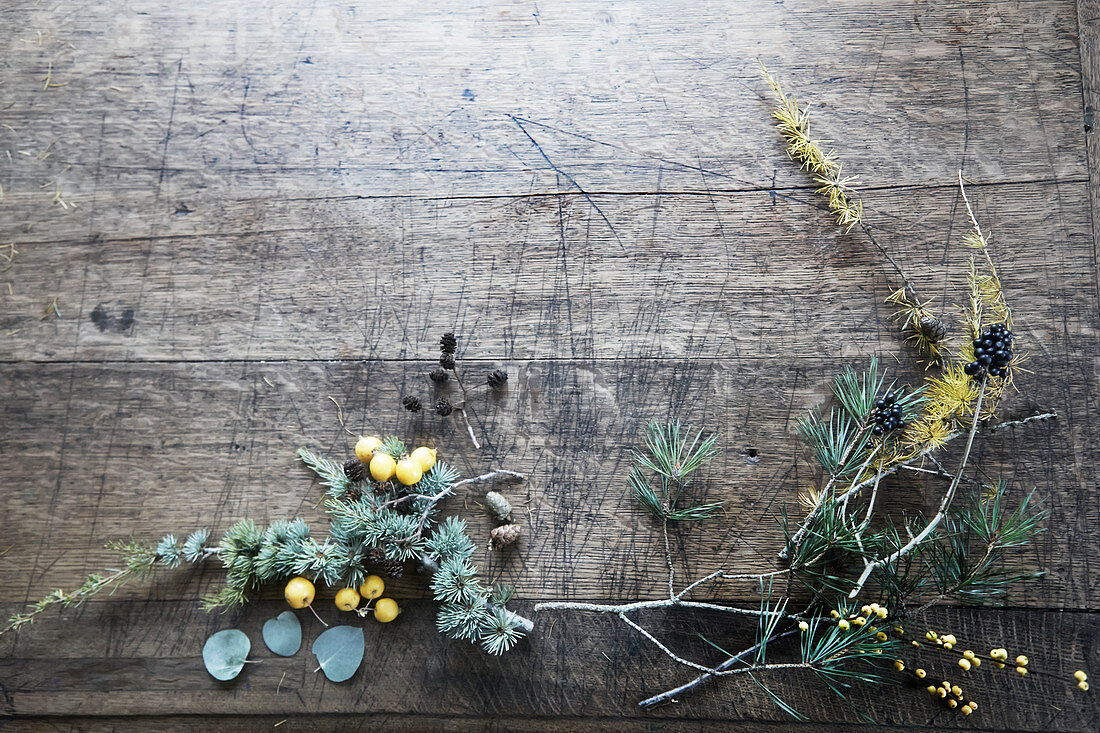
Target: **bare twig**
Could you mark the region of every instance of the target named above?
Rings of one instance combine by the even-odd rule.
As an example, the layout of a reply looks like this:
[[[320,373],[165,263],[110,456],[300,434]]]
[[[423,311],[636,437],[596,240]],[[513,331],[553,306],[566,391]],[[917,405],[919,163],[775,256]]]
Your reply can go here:
[[[480,444],[476,437],[471,424],[468,418],[467,413],[464,407],[458,409],[462,416],[469,435],[476,449],[480,450]]]
[[[462,406],[457,408],[461,414],[469,435],[476,449],[480,450],[481,446],[477,439],[471,424],[468,418],[467,412],[465,407],[468,401],[467,391],[461,379],[460,375],[456,366],[452,371],[463,395],[463,401]]]
[[[855,475],[856,479],[853,479],[853,483],[863,472],[877,453],[878,453],[882,446],[880,442],[871,452],[865,461],[854,475]],[[846,493],[841,504],[841,518],[845,517],[849,498]],[[876,477],[880,474],[876,473]]]
[[[452,490],[468,484],[479,483],[501,477],[509,477],[519,479],[523,479],[526,477],[521,473],[507,470],[499,469],[491,472],[459,481],[453,485]]]
[[[535,611],[552,610],[569,610],[622,614],[643,610],[673,607],[699,608],[744,615],[761,616],[784,615],[778,612],[755,610],[702,602],[688,601],[678,597],[649,601],[640,601],[618,605],[563,601],[555,601],[536,604]]]
[[[747,579],[760,580],[765,578],[788,573],[788,569],[758,574],[727,575],[723,570],[715,571],[693,582],[677,593],[671,594],[670,598],[651,601],[641,601],[625,604],[600,604],[565,601],[555,601],[536,604],[535,611],[550,610],[572,610],[620,614],[649,609],[675,607],[702,608],[745,615],[764,616],[787,616],[782,612],[747,609],[710,603],[683,600],[685,596],[700,585],[718,578],[736,580]]]
[[[668,521],[667,516],[662,518],[662,526],[665,549],[665,554],[668,572],[668,587],[670,599],[675,599],[676,595],[674,589],[674,569],[671,555],[670,544],[668,533]]]
[[[979,423],[982,404],[987,384],[987,378],[983,378],[974,409],[974,415],[958,471],[943,498],[936,514],[927,524],[923,530],[914,537],[904,546],[887,557],[871,562],[866,565],[855,586],[849,594],[849,598],[855,598],[862,589],[870,575],[877,569],[894,562],[910,552],[928,537],[945,517],[954,497],[968,461],[974,439]]]
[[[450,487],[432,496],[416,494],[413,498],[419,498],[426,499],[428,503],[424,508],[421,514],[416,533],[402,539],[397,542],[410,542],[421,536],[432,508],[444,498],[454,493],[455,490],[464,485],[483,482],[502,476],[523,479],[524,475],[520,473],[501,469],[457,482]],[[395,499],[392,503],[399,503]]]
[[[687,660],[677,655],[650,633],[638,624],[627,617],[623,614],[619,614],[621,619],[628,625],[635,629],[672,659],[683,665],[703,672],[711,676],[726,676],[760,670],[791,669],[795,668],[804,669],[812,666],[806,663],[789,663],[754,665],[736,669],[709,667]]]
[[[666,702],[673,702],[677,696],[688,692],[712,679],[750,655],[756,652],[761,648],[773,642],[796,633],[798,629],[792,629],[785,632],[775,635],[756,644],[731,657],[724,662],[714,667],[714,673],[709,671],[682,685],[646,699],[639,703],[639,707],[650,708]]]
[[[890,263],[903,281],[904,288],[909,291],[913,298],[919,302],[916,291],[910,279],[900,265],[884,246],[879,243],[872,233],[870,227],[860,218],[859,224],[863,232],[878,250]]]
[[[985,240],[985,236],[982,232],[965,191],[964,181],[960,168],[957,173],[960,191],[966,207],[970,221],[980,239]]]

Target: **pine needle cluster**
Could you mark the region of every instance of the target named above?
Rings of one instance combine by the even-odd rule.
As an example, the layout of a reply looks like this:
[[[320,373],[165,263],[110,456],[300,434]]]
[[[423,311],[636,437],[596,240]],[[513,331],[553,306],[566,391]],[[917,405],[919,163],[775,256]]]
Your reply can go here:
[[[633,494],[649,511],[662,520],[697,520],[710,518],[723,502],[681,506],[680,502],[689,486],[695,472],[719,454],[716,444],[718,435],[713,434],[704,438],[701,431],[692,436],[684,433],[680,423],[655,421],[647,425],[643,449],[634,452],[629,481]]]

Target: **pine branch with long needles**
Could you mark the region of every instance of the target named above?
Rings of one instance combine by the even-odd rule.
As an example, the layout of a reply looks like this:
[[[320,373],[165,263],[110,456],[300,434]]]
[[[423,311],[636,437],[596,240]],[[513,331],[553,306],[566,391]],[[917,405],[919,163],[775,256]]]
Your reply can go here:
[[[690,504],[687,488],[691,473],[717,455],[716,440],[684,432],[678,423],[648,425],[628,478],[630,492],[660,523],[668,577],[668,598],[617,604],[562,601],[536,604],[536,611],[573,611],[613,614],[674,662],[701,673],[692,681],[642,701],[643,708],[667,702],[713,678],[745,674],[779,707],[796,717],[800,716],[764,678],[773,669],[809,671],[844,700],[852,683],[883,684],[899,682],[893,673],[906,669],[900,650],[911,648],[900,623],[953,596],[974,600],[1003,596],[1012,585],[1039,574],[1025,569],[1005,569],[1009,553],[1029,544],[1040,531],[1045,512],[1034,508],[1031,494],[1011,512],[1005,505],[1007,486],[999,483],[991,494],[960,504],[956,499],[963,489],[985,491],[981,482],[966,475],[976,436],[1057,417],[1052,411],[983,427],[996,413],[987,403],[991,394],[1002,394],[1012,375],[976,374],[951,361],[914,388],[890,379],[874,358],[865,370],[847,368],[831,383],[834,405],[826,411],[816,407],[798,421],[798,428],[821,470],[821,483],[807,492],[809,512],[799,526],[792,527],[783,512],[786,568],[744,576],[717,570],[677,591],[669,535],[680,519],[701,521],[713,517],[716,504]],[[718,611],[757,619],[757,642],[716,666],[684,657],[628,614],[657,608]],[[950,481],[935,513],[929,520],[884,518],[882,527],[872,530],[884,481],[903,468]],[[1010,315],[985,239],[967,203],[974,229],[963,241],[968,247],[982,246],[989,275],[979,275],[972,263],[968,322],[975,346],[959,350],[961,359],[976,360],[978,339],[989,312],[996,323],[1010,324]],[[809,137],[805,113],[774,84],[783,104],[777,114],[793,156],[813,171],[840,175],[834,154]],[[730,578],[759,580],[762,600],[758,609],[690,599],[689,594],[706,584]],[[863,211],[850,197],[851,185],[836,183],[826,193],[840,220]],[[967,437],[957,471],[946,472],[934,454],[963,434]],[[800,654],[792,661],[773,661],[775,642],[796,634],[800,637]],[[809,601],[799,610],[791,610],[794,584],[809,591]],[[776,596],[771,580],[786,579],[786,591]],[[880,600],[860,606],[856,598],[869,595]],[[927,459],[938,468],[933,472],[919,465]],[[969,650],[959,666],[972,664]]]

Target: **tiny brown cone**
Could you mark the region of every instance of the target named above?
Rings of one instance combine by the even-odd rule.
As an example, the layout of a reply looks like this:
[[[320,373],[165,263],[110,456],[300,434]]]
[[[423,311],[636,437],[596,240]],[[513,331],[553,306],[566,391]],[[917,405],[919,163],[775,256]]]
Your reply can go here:
[[[490,544],[492,549],[499,550],[505,546],[513,543],[520,537],[521,531],[519,525],[513,523],[499,526],[493,529],[490,534]]]

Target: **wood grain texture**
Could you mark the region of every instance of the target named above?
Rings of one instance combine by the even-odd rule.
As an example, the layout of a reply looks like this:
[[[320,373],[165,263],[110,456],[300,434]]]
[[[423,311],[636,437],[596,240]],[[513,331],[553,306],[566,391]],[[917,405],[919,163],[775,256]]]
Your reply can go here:
[[[3,222],[0,238],[48,235],[58,214],[71,217],[93,234],[101,221],[143,210],[160,222],[226,200],[345,196],[514,194],[565,190],[610,191],[740,190],[806,183],[785,161],[767,116],[754,58],[764,59],[819,109],[817,131],[842,145],[850,169],[868,186],[948,183],[959,167],[984,180],[1083,180],[1087,174],[1080,139],[1080,73],[1072,2],[818,2],[757,3],[732,13],[725,2],[659,3],[611,8],[584,2],[486,2],[457,7],[443,0],[394,7],[272,0],[257,8],[225,3],[194,5],[114,0],[61,11],[29,2],[5,4],[2,78],[5,90],[0,146],[15,157],[0,178],[17,213]],[[50,204],[55,192],[54,181],[78,208],[68,213]]]
[[[1097,128],[1100,115],[1100,3],[1096,0],[1078,0],[1079,47],[1081,60],[1083,103],[1083,127],[1086,144],[1094,238],[1094,248],[1100,247],[1100,233],[1096,230],[1100,219],[1100,132]]]
[[[0,348],[0,358],[46,360],[360,359],[435,358],[438,334],[451,329],[463,334],[462,356],[469,358],[613,358],[774,356],[786,361],[805,355],[853,355],[897,344],[882,299],[899,283],[861,234],[840,235],[809,190],[705,195],[649,195],[598,197],[599,206],[628,241],[622,247],[585,198],[573,195],[440,201],[380,200],[238,203],[185,217],[162,237],[133,240],[91,240],[21,245],[9,307],[0,314],[0,329],[13,333]],[[1095,267],[1085,182],[980,186],[971,190],[984,226],[994,233],[995,253],[1027,347],[1059,353],[1071,369],[1094,370],[1088,360],[1097,350]],[[967,224],[957,188],[877,190],[866,199],[868,221],[913,274],[922,293],[956,323],[968,252],[957,244]],[[50,294],[59,294],[62,318],[39,319]]]
[[[0,559],[1,617],[114,561],[104,540],[299,515],[316,520],[320,489],[292,455],[299,444],[343,455],[353,440],[338,427],[336,398],[351,428],[395,432],[434,444],[467,475],[502,464],[530,478],[500,487],[518,506],[526,537],[504,556],[484,554],[492,574],[517,585],[526,613],[536,599],[631,600],[661,596],[664,582],[660,533],[625,493],[624,468],[641,426],[659,416],[720,429],[724,450],[699,495],[727,500],[725,516],[674,536],[680,579],[718,568],[771,569],[781,536],[773,519],[812,477],[805,451],[792,436],[794,416],[824,397],[831,374],[872,354],[904,356],[882,300],[898,283],[861,235],[840,236],[771,128],[757,56],[812,106],[815,134],[833,140],[863,191],[869,221],[938,309],[957,302],[965,253],[955,246],[966,223],[953,179],[960,168],[994,248],[1031,371],[1007,415],[1055,408],[1060,420],[983,438],[975,457],[984,470],[1049,498],[1050,529],[1024,559],[1049,571],[1041,581],[1014,588],[1010,610],[936,609],[928,622],[974,644],[1019,649],[1060,677],[971,675],[982,714],[949,717],[916,689],[856,690],[853,701],[893,731],[950,727],[990,730],[1095,731],[1100,725],[1095,696],[1077,695],[1065,671],[1096,668],[1100,553],[1097,240],[1100,8],[1095,0],[934,2],[789,0],[780,4],[525,2],[363,4],[274,0],[251,4],[117,0],[75,6],[23,0],[0,7]],[[690,677],[619,622],[573,614],[539,615],[537,634],[498,661],[436,635],[420,579],[390,584],[409,611],[392,627],[369,626],[371,662],[346,686],[323,683],[307,654],[272,660],[255,633],[281,607],[270,591],[236,615],[203,615],[195,602],[219,577],[214,567],[165,573],[0,640],[0,730],[260,730],[455,730],[852,730],[859,715],[797,676],[774,680],[812,722],[794,725],[746,679],[715,685],[677,705],[642,714],[635,701]],[[475,397],[473,419],[485,448],[475,452],[456,423],[400,410],[402,393],[434,394],[425,376],[442,330],[462,335],[460,358],[474,381],[498,365],[512,376],[505,395]],[[749,625],[704,616],[649,614],[642,619],[693,658],[717,655],[696,632],[731,648],[752,641]],[[232,686],[215,684],[200,667],[201,640],[235,623],[251,633],[263,661]],[[911,512],[934,508],[943,486],[902,476],[891,481],[883,508]],[[483,535],[489,524],[473,493],[450,503]],[[698,597],[750,603],[753,589],[726,583]],[[56,295],[61,317],[39,318]]]
[[[766,359],[500,362],[511,375],[506,395],[473,397],[474,423],[486,446],[479,455],[453,417],[407,413],[400,405],[401,394],[431,395],[426,363],[380,362],[203,363],[6,365],[0,368],[0,392],[17,395],[0,405],[0,421],[9,428],[0,439],[0,455],[21,457],[3,462],[6,485],[17,487],[16,499],[0,519],[0,537],[32,554],[12,553],[0,558],[0,582],[32,599],[112,562],[103,542],[134,532],[151,539],[208,526],[217,534],[242,517],[264,523],[300,515],[316,521],[322,490],[293,455],[300,444],[346,459],[356,439],[342,432],[330,394],[339,402],[350,428],[432,443],[467,476],[498,465],[530,475],[527,481],[502,484],[501,491],[516,500],[525,537],[514,553],[483,555],[525,599],[661,597],[666,586],[659,528],[627,492],[629,454],[646,422],[657,415],[723,431],[724,456],[709,471],[698,498],[728,500],[723,517],[702,525],[690,523],[676,534],[683,578],[693,578],[724,567],[744,572],[772,570],[782,541],[779,514],[815,476],[793,431],[796,417],[821,400],[839,360],[805,357],[783,369]],[[1039,607],[1094,608],[1097,604],[1098,533],[1095,502],[1096,466],[1085,458],[1100,449],[1082,416],[1097,412],[1087,385],[1067,372],[1051,382],[1036,380],[1007,414],[1030,414],[1038,404],[1058,409],[1064,419],[990,436],[978,443],[977,462],[992,475],[1011,480],[1016,501],[1034,485],[1051,503],[1050,531],[1022,559],[1050,572],[1042,582],[1017,587],[1013,601]],[[930,511],[946,487],[906,477],[887,482],[886,506],[892,511]],[[471,517],[474,534],[487,540],[489,516],[475,503],[483,492],[468,491],[449,508]],[[197,577],[184,573],[171,598],[196,598],[216,572]],[[756,587],[733,584],[708,590],[723,598],[754,598]],[[422,583],[402,591],[422,595]]]
[[[189,604],[158,601],[127,603],[96,601],[64,618],[47,618],[38,632],[6,646],[0,668],[6,704],[19,715],[167,715],[217,710],[225,715],[398,714],[486,717],[496,715],[606,719],[621,717],[658,725],[669,719],[782,723],[787,719],[748,679],[725,679],[674,705],[641,714],[635,703],[651,692],[692,677],[614,619],[567,614],[539,620],[542,631],[501,659],[471,653],[465,643],[447,640],[432,632],[433,603],[408,603],[399,623],[366,625],[369,660],[346,685],[325,682],[308,652],[289,658],[274,658],[258,640],[258,628],[284,605],[276,601],[251,605],[239,614],[208,616]],[[1089,696],[1079,694],[1061,678],[1036,674],[1025,682],[1008,669],[964,673],[928,649],[906,657],[936,678],[960,684],[989,714],[967,718],[965,726],[983,730],[1092,731],[1099,719]],[[937,609],[928,619],[931,628],[949,629],[964,641],[984,635],[985,617],[993,618],[1007,649],[1027,651],[1033,669],[1060,668],[1062,658],[1096,664],[1096,614],[1007,611],[981,613],[968,609]],[[768,680],[814,721],[857,724],[861,710],[885,725],[960,726],[962,717],[931,701],[921,685],[897,674],[898,687],[853,689],[852,708],[796,673],[772,673]],[[699,639],[698,633],[725,647],[750,644],[754,630],[717,615],[642,613],[639,622],[662,633],[682,653],[714,663],[721,654]],[[240,628],[257,640],[249,657],[263,661],[250,666],[235,685],[212,681],[201,666],[200,649],[204,635],[228,626]],[[65,629],[66,643],[62,658],[44,630]],[[315,638],[320,625],[303,615],[305,639]],[[54,682],[63,668],[63,686]]]
[[[789,723],[766,721],[695,720],[691,721],[664,719],[656,723],[621,717],[611,718],[556,716],[551,717],[459,716],[315,713],[308,715],[255,715],[233,716],[226,715],[118,716],[57,716],[21,718],[18,726],[4,729],[31,732],[40,731],[76,733],[107,730],[113,733],[146,732],[152,730],[165,733],[213,729],[227,733],[270,729],[279,726],[287,730],[332,733],[355,731],[411,731],[417,733],[451,733],[462,731],[521,733],[536,731],[540,733],[571,733],[580,730],[602,733],[653,731],[672,733],[706,733],[713,730],[734,733],[779,732],[799,729]],[[850,733],[853,724],[832,724],[814,723],[814,730],[826,733]],[[872,729],[884,733],[901,733],[905,731],[938,729],[934,727],[877,725]]]

